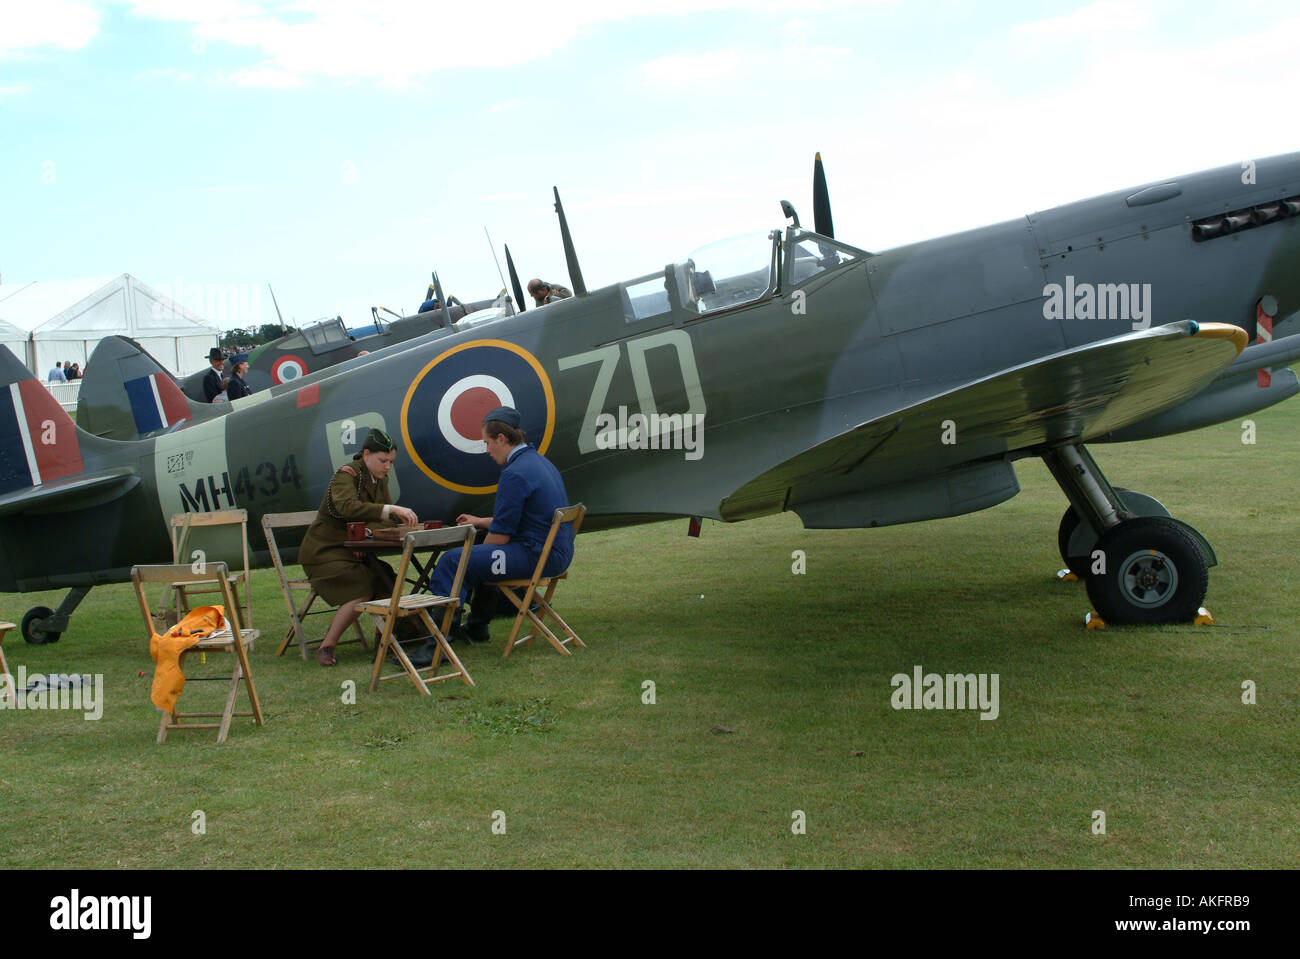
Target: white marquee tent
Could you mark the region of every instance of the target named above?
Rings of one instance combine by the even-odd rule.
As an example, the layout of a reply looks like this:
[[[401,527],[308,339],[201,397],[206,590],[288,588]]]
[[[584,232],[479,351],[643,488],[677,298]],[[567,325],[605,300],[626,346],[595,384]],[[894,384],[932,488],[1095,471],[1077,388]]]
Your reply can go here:
[[[28,337],[27,332],[0,318],[0,344],[9,349],[20,361],[27,362],[26,347]]]
[[[180,375],[201,366],[210,347],[220,344],[218,324],[198,316],[126,273],[117,276],[56,281],[0,284],[0,338],[42,381],[57,362],[74,362],[84,366],[100,339],[110,335],[126,335],[136,340],[173,374]]]

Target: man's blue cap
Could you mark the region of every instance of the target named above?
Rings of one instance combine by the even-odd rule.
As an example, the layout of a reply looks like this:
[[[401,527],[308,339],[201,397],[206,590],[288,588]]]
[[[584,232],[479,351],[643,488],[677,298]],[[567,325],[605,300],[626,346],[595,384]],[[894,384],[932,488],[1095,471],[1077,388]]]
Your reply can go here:
[[[232,364],[236,364],[249,361],[249,355],[245,353],[236,353],[230,357]]]
[[[518,411],[509,407],[497,407],[489,412],[484,418],[482,422],[485,424],[490,421],[498,421],[506,424],[514,429],[520,429],[521,417]]]

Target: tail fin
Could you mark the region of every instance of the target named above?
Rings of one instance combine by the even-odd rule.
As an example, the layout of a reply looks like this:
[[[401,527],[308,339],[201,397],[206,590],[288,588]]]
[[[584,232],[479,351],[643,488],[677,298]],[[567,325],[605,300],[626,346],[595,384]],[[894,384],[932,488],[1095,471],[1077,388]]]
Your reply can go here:
[[[170,373],[136,341],[127,337],[112,336],[102,339],[88,361],[86,375],[82,378],[76,414],[77,425],[92,435],[120,441],[131,441],[168,429],[180,423],[205,418],[183,393]]]
[[[17,491],[81,474],[85,469],[77,428],[46,387],[6,348],[0,346],[0,496]]]
[[[79,430],[52,395],[8,349],[0,345],[0,519],[0,591],[47,587],[54,583],[45,573],[38,578],[45,586],[18,586],[13,574],[14,558],[36,541],[41,526],[31,527],[32,536],[25,539],[22,533],[8,535],[19,528],[11,518],[33,513],[48,518],[51,514],[100,507],[121,498],[139,484],[138,459],[122,455],[122,447]]]

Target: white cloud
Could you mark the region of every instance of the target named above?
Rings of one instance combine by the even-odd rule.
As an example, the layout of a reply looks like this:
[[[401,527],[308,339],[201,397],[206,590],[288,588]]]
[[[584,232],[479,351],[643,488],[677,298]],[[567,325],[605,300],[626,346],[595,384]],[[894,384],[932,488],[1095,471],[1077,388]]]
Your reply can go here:
[[[251,87],[290,88],[304,86],[306,82],[301,76],[272,66],[261,66],[254,68],[236,71],[227,75],[228,80],[238,86]]]
[[[31,86],[25,83],[14,84],[0,86],[0,98],[11,96],[20,96],[30,92]]]
[[[136,82],[147,83],[169,80],[180,82],[187,82],[194,79],[194,74],[188,71],[183,71],[173,68],[150,68],[137,73],[133,78]]]
[[[875,249],[972,228],[1100,194],[1218,166],[1295,150],[1295,137],[1286,120],[1291,91],[1300,88],[1300,63],[1274,58],[1265,74],[1258,67],[1258,50],[1269,48],[1271,37],[1295,35],[1300,19],[1277,19],[1270,23],[1242,17],[1236,25],[1196,44],[1161,36],[1154,27],[1120,37],[1064,64],[1049,86],[1009,85],[1003,65],[1025,42],[1018,30],[1009,31],[1005,47],[982,48],[977,59],[943,68],[923,84],[901,85],[890,100],[873,106],[870,129],[835,131],[823,140],[837,227],[845,239]],[[1045,63],[1059,63],[1060,51],[1047,45],[1039,53]],[[1036,62],[1022,56],[1014,62],[1032,74]],[[797,121],[786,137],[797,142],[803,121]]]
[[[1152,11],[1144,5],[1128,0],[1099,0],[1078,8],[1067,14],[1021,24],[1015,28],[1018,33],[1036,37],[1077,36],[1122,33],[1145,26],[1152,18]]]
[[[709,81],[735,75],[742,66],[742,55],[737,49],[725,49],[699,54],[675,54],[659,58],[642,64],[639,69],[641,83],[652,90],[661,91],[675,91],[701,87]]]
[[[100,15],[94,4],[85,0],[41,0],[37,2],[7,3],[0,24],[0,59],[23,57],[47,48],[77,50],[86,47],[99,31]]]
[[[127,0],[133,15],[191,24],[195,38],[205,43],[225,43],[257,51],[265,61],[258,67],[301,78],[369,79],[388,86],[404,87],[441,70],[495,66],[561,54],[580,33],[605,23],[645,17],[681,16],[709,11],[753,11],[781,15],[788,6],[777,0],[628,0],[616,4],[601,0],[558,0],[544,5],[525,0],[496,0],[485,17],[484,8],[473,5],[429,5],[378,0],[362,5],[349,0]],[[814,9],[849,5],[854,0],[823,0],[810,6]]]

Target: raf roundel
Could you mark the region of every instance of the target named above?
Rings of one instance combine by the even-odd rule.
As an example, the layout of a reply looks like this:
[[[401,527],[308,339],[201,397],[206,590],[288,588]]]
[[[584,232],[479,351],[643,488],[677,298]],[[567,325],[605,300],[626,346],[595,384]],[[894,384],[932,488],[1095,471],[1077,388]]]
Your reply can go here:
[[[487,454],[481,432],[483,417],[495,407],[506,406],[519,410],[528,440],[544,454],[551,441],[555,420],[554,397],[550,381],[538,360],[525,349],[503,340],[482,340],[458,346],[436,357],[418,373],[407,392],[401,412],[401,430],[406,449],[414,464],[429,478],[448,489],[469,494],[494,493],[501,469]]]
[[[272,382],[278,385],[295,380],[305,375],[308,371],[307,363],[298,356],[292,354],[288,354],[276,360],[271,369]]]

